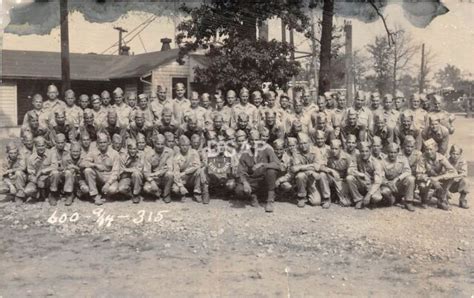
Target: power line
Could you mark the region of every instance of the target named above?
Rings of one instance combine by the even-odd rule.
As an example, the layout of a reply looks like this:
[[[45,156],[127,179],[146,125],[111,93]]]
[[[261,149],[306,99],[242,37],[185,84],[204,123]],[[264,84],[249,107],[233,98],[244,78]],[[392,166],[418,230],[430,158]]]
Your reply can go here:
[[[147,51],[143,41],[140,34],[138,36],[143,48],[145,52],[146,54],[147,52]]]

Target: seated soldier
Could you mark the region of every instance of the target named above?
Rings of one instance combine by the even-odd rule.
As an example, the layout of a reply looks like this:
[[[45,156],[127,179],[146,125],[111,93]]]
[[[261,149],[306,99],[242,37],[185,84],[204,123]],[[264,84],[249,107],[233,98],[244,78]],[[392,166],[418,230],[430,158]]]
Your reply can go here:
[[[25,188],[25,193],[26,197],[35,197],[38,195],[40,199],[45,199],[47,195],[47,190],[49,182],[49,176],[52,171],[55,167],[52,163],[51,156],[46,148],[46,141],[42,136],[35,138],[35,151],[28,159],[27,166],[28,182]],[[55,205],[56,201],[51,197],[50,204]]]
[[[225,102],[223,98],[218,96],[215,100],[215,108],[211,114],[213,118],[217,115],[221,115],[222,116],[224,125],[229,127],[234,124],[232,120],[231,122],[232,116],[232,110],[229,106],[225,106]]]
[[[165,132],[164,136],[165,138],[165,146],[173,150],[173,152],[178,152],[179,150],[179,148],[176,141],[175,136],[173,133],[169,132]]]
[[[315,145],[312,149],[317,155],[318,160],[320,160],[321,164],[326,164],[330,148],[326,143],[326,136],[324,132],[322,131],[317,130],[315,133]]]
[[[347,146],[347,140],[349,135],[352,135],[356,137],[356,142],[365,141],[367,136],[367,131],[364,126],[360,126],[358,123],[358,118],[357,112],[352,108],[347,109],[346,118],[341,129],[341,138],[344,148],[348,147]]]
[[[237,115],[237,122],[235,126],[235,130],[239,130],[244,131],[247,135],[248,138],[249,134],[249,133],[252,128],[251,124],[249,122],[249,115],[243,112]]]
[[[393,103],[393,96],[390,94],[386,94],[383,99],[383,110],[381,114],[380,115],[382,116],[384,121],[389,129],[393,130],[397,125],[399,121],[400,113],[399,111],[394,108]]]
[[[89,154],[87,158],[83,163],[85,179],[89,188],[89,195],[93,198],[96,205],[101,205],[105,202],[101,195],[109,196],[117,193],[118,189],[118,181],[120,170],[120,155],[112,149],[109,145],[110,142],[107,134],[101,132],[97,134],[97,151],[92,154]],[[101,187],[101,194],[99,191],[98,186]]]
[[[315,124],[309,128],[309,135],[311,139],[312,143],[316,143],[316,132],[318,131],[324,135],[324,142],[325,144],[329,144],[331,140],[335,138],[334,132],[333,129],[328,122],[328,120],[327,115],[321,112],[320,112],[313,114],[311,122]]]
[[[394,132],[395,136],[395,142],[399,143],[399,144],[403,145],[406,138],[410,135],[415,141],[415,148],[420,151],[422,147],[422,135],[420,130],[414,125],[413,120],[414,113],[410,110],[406,110],[401,113],[400,118],[400,123]],[[425,111],[420,109],[418,110]]]
[[[143,134],[139,133],[136,136],[135,140],[137,145],[138,153],[143,158],[147,159],[152,155],[154,151],[152,147],[148,145],[146,138]],[[153,138],[152,136],[150,142],[153,142]]]
[[[138,98],[137,105],[136,109],[132,110],[130,114],[130,118],[131,120],[129,125],[132,125],[138,112],[143,114],[144,121],[147,125],[148,126],[152,126],[154,122],[154,116],[152,111],[149,106],[148,100],[148,96],[147,95],[142,93],[138,95]]]
[[[66,139],[66,143],[70,143],[71,141],[75,139],[75,126],[66,123],[66,114],[64,109],[59,108],[54,111],[54,121],[50,125],[49,132],[50,130],[50,136],[49,138],[53,147],[55,144],[55,139],[57,134],[63,134]]]
[[[460,193],[459,202],[459,206],[462,208],[467,209],[469,208],[466,197],[469,193],[469,189],[466,178],[467,178],[467,164],[462,155],[463,151],[460,147],[456,145],[452,145],[449,154],[450,154],[449,159],[450,164],[454,167],[457,172],[458,176],[453,179],[453,182],[449,190],[452,193]]]
[[[124,142],[122,136],[118,134],[114,134],[111,139],[111,146],[113,150],[114,150],[122,156],[127,154],[127,150],[124,145]]]
[[[429,126],[423,133],[423,139],[426,140],[431,139],[435,141],[437,145],[438,151],[440,154],[445,155],[447,154],[449,142],[449,132],[447,128],[441,124],[440,120],[438,115],[429,115]]]
[[[22,145],[19,149],[20,158],[22,159],[25,165],[25,169],[26,171],[27,159],[28,159],[30,155],[32,155],[35,149],[34,148],[34,140],[33,135],[29,132],[25,132],[21,138],[22,144]]]
[[[361,142],[359,145],[359,149],[360,153],[350,169],[348,171],[348,175],[346,178],[349,190],[356,209],[361,209],[372,204],[377,204],[382,200],[382,196],[380,192],[380,188],[383,176],[383,169],[378,160],[371,155],[370,144],[366,142]]]
[[[67,120],[67,123],[72,127],[77,128],[82,124],[83,120],[83,111],[80,107],[76,105],[76,99],[75,94],[73,90],[69,89],[70,90],[66,90],[64,95],[65,97],[65,104],[66,102],[65,111],[65,116]]]
[[[178,124],[173,121],[173,111],[167,107],[164,107],[162,111],[161,117],[158,123],[155,127],[155,130],[160,134],[165,135],[166,132],[169,132],[173,134],[176,138],[179,137],[180,133],[180,129]]]
[[[300,133],[304,132],[303,130],[303,126],[300,120],[298,119],[294,119],[291,124],[290,128],[287,132],[286,130],[286,136],[284,137],[288,138],[292,137],[293,138],[297,138],[297,135]]]
[[[373,157],[379,160],[382,160],[386,158],[387,156],[383,151],[383,146],[382,141],[378,136],[374,136],[372,142],[372,151],[371,153]]]
[[[84,120],[83,124],[75,134],[75,139],[81,138],[83,134],[87,134],[88,135],[91,142],[96,142],[97,140],[97,134],[99,130],[99,127],[95,125],[94,115],[91,109],[86,109],[83,114],[83,118]]]
[[[128,135],[136,140],[137,140],[137,134],[141,134],[146,137],[145,138],[146,142],[151,147],[152,143],[153,128],[151,123],[145,121],[145,119],[143,111],[139,110],[137,110],[135,114],[134,122],[131,122],[128,131]]]
[[[194,118],[196,122],[196,126],[202,128],[206,125],[204,124],[211,121],[210,120],[206,118],[207,112],[208,111],[201,106],[200,105],[200,98],[198,93],[194,91],[191,93],[190,104],[190,105],[188,109],[187,109],[183,112],[181,120],[182,120],[182,124],[184,124],[188,122],[188,117],[190,117]]]
[[[64,179],[64,168],[62,164],[63,158],[67,155],[69,150],[65,150],[66,144],[66,139],[64,135],[60,133],[55,136],[55,146],[49,150],[52,165],[54,166],[53,170],[50,173],[49,181],[50,187],[50,194],[49,203],[54,206],[59,199],[60,184]]]
[[[277,139],[284,139],[285,133],[284,129],[283,128],[280,124],[280,122],[277,122],[276,113],[271,109],[267,110],[266,109],[264,123],[262,123],[259,127],[259,131],[262,131],[264,127],[265,128],[268,129],[269,133],[269,137],[267,141],[267,143],[272,143]]]
[[[26,183],[26,165],[23,158],[20,156],[18,148],[15,143],[11,142],[6,145],[6,151],[7,155],[0,169],[0,194],[6,194],[8,199],[14,199],[17,204],[22,203],[25,198],[25,194],[24,190]]]
[[[121,128],[119,125],[118,118],[117,109],[110,109],[107,114],[107,121],[105,124],[103,130],[110,136],[108,137],[112,139],[115,134],[120,135],[123,140],[126,136],[126,129]]]
[[[120,128],[125,130],[128,128],[130,119],[130,115],[132,111],[132,110],[128,104],[124,102],[124,93],[122,89],[120,88],[116,88],[113,92],[113,96],[115,104],[114,105],[114,110],[116,111],[117,115],[117,123]]]
[[[347,138],[346,141],[345,152],[349,154],[353,159],[355,161],[357,158],[360,152],[359,151],[357,148],[357,141],[355,136],[350,134]]]
[[[399,154],[399,145],[393,142],[387,147],[388,152],[387,156],[381,162],[382,167],[384,172],[384,176],[380,190],[383,198],[389,202],[387,203],[391,206],[396,202],[396,198],[401,200],[407,210],[413,212],[414,210],[413,205],[412,205],[415,187],[415,177],[411,174],[411,170],[407,158],[404,156]]]
[[[275,183],[276,188],[284,192],[290,191],[293,187],[291,183],[290,184],[291,174],[290,175],[289,170],[291,163],[291,156],[285,151],[284,140],[278,139],[273,142],[273,148],[276,155],[280,162],[280,168],[278,174],[278,178]]]
[[[97,150],[96,146],[96,142],[91,142],[91,140],[89,135],[86,130],[85,132],[80,135],[80,139],[79,142],[81,145],[82,150],[82,154],[87,155],[88,155],[96,151]]]
[[[323,179],[327,179],[327,182],[332,193],[335,198],[343,207],[347,207],[351,205],[351,203],[345,182],[348,172],[355,160],[347,153],[342,150],[342,144],[340,140],[335,139],[331,141],[329,154],[327,158],[327,165],[322,165],[320,171],[326,175]],[[323,208],[329,208],[330,204],[330,200],[323,203]]]
[[[196,134],[200,136],[201,138],[203,135],[203,129],[200,125],[199,127],[198,121],[196,115],[192,114],[188,115],[183,118],[186,119],[181,129],[181,134],[187,136],[190,140],[192,136],[192,135]]]
[[[50,140],[50,132],[48,128],[40,126],[39,118],[38,118],[37,114],[30,111],[30,112],[27,113],[28,117],[28,126],[25,128],[22,127],[20,134],[20,136],[23,136],[26,132],[30,132],[34,138],[41,136],[44,140],[47,147],[49,148],[53,145],[52,144]]]
[[[434,95],[430,95],[431,97],[431,112],[430,110],[429,116],[436,116],[439,120],[440,118],[440,124],[448,130],[449,134],[453,134],[455,130],[453,124],[455,120],[455,116],[447,111],[442,109],[443,102],[443,98],[441,95],[435,94]]]
[[[107,117],[108,109],[103,106],[102,103],[101,99],[99,95],[93,94],[91,97],[91,108],[92,106],[91,112],[93,113],[94,117],[94,126],[99,128],[103,127],[103,126],[106,122]]]
[[[141,195],[143,181],[144,161],[144,156],[139,154],[136,141],[133,139],[127,139],[127,154],[121,156],[120,161],[120,172],[118,188],[118,193],[129,196],[131,192],[132,202],[137,205],[142,199]]]
[[[171,189],[173,182],[173,157],[174,153],[173,150],[165,146],[165,137],[159,133],[154,139],[154,153],[147,159],[145,159],[144,169],[145,183],[143,187],[144,193],[150,194],[157,198],[161,197],[165,203],[171,203]]]
[[[200,203],[202,202],[202,193],[201,189],[202,175],[201,173],[202,169],[202,165],[199,154],[196,150],[190,148],[190,139],[183,135],[179,140],[179,151],[174,153],[173,161],[174,179],[173,192],[181,196],[181,200],[184,201],[185,197],[184,196],[189,193],[188,189],[191,191],[195,200]]]
[[[258,198],[255,192],[263,187],[267,197],[266,201],[265,210],[267,212],[273,212],[273,205],[275,197],[275,183],[278,171],[280,168],[279,162],[273,150],[270,146],[264,146],[260,140],[260,136],[258,130],[251,130],[249,139],[250,149],[242,152],[240,159],[237,184],[235,190],[237,196],[251,199],[251,205],[254,207],[258,207]],[[239,136],[237,140],[239,143]]]
[[[449,210],[449,207],[447,199],[447,193],[453,182],[453,178],[457,175],[455,168],[451,165],[446,157],[437,152],[437,145],[435,140],[429,138],[424,144],[425,151],[418,168],[417,169],[417,180],[425,182],[423,185],[419,185],[422,207],[426,208],[430,200],[429,193],[430,189],[434,189],[434,194],[438,200],[437,204],[439,209]]]
[[[373,116],[374,122],[374,130],[369,132],[369,138],[373,144],[373,138],[377,137],[379,138],[382,144],[382,150],[386,150],[385,149],[390,143],[394,142],[394,133],[393,128],[388,126],[384,119],[382,115],[377,113]]]
[[[43,108],[43,97],[39,94],[35,94],[32,98],[32,103],[33,109],[25,113],[22,124],[22,129],[28,129],[29,127],[29,122],[28,118],[30,114],[36,114],[37,117],[39,122],[39,126],[42,127],[48,127],[48,115],[44,109]]]
[[[215,114],[213,120],[211,128],[207,130],[209,130],[214,131],[219,139],[219,137],[225,137],[225,132],[228,128],[228,126],[224,125],[224,121],[222,115],[218,114]]]
[[[260,140],[264,143],[268,145],[269,143],[270,135],[270,131],[265,127],[261,127],[259,131],[260,135]]]
[[[66,198],[65,203],[66,206],[71,206],[76,196],[79,197],[89,193],[89,189],[82,173],[83,168],[82,167],[83,163],[87,156],[87,155],[82,152],[82,148],[81,143],[73,142],[70,147],[69,154],[64,155],[63,158],[62,163],[64,171],[64,180],[63,193]]]
[[[405,137],[403,144],[403,150],[402,154],[408,159],[408,161],[411,171],[412,176],[416,176],[416,170],[421,160],[422,156],[422,152],[416,149],[415,148],[415,144],[416,142],[413,136],[409,135]]]

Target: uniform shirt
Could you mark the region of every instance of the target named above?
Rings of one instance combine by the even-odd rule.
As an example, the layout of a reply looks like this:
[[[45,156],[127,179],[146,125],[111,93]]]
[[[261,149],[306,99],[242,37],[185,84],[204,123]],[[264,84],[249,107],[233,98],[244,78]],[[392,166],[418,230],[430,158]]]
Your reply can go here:
[[[457,174],[463,177],[467,177],[467,172],[468,172],[467,168],[467,163],[461,155],[458,160],[455,162],[450,158],[448,159],[450,163],[455,169],[457,172]]]
[[[3,161],[0,165],[0,177],[5,175],[5,172],[8,170],[22,171],[26,171],[26,164],[23,158],[19,155],[17,156],[16,160],[11,160],[7,155],[3,160]]]
[[[345,179],[347,177],[349,168],[351,167],[354,162],[354,158],[345,152],[341,150],[339,157],[335,157],[330,155],[327,159],[327,167],[333,169],[337,171],[341,179]]]
[[[241,182],[243,183],[247,181],[247,178],[255,178],[262,177],[265,169],[270,169],[268,168],[279,170],[281,166],[280,167],[280,162],[276,156],[272,148],[264,145],[264,146],[256,150],[251,148],[242,152],[240,158],[238,172],[238,176]],[[266,168],[261,167],[254,172],[252,168],[258,163],[262,163],[266,165]]]
[[[335,128],[339,127],[340,128],[343,124],[343,120],[345,117],[345,111],[347,110],[343,109],[335,108],[332,113],[332,116],[330,120],[333,127]]]
[[[163,109],[165,108],[169,109],[173,114],[174,110],[174,102],[170,99],[168,98],[163,101],[157,100],[150,102],[150,109],[154,116],[154,120],[160,121],[162,114]]]
[[[157,171],[161,171],[172,172],[173,170],[173,157],[174,153],[172,149],[165,147],[161,154],[155,151],[151,154],[150,158],[145,159],[144,168],[144,174],[147,179],[151,176],[151,174]]]
[[[58,149],[54,147],[49,150],[49,152],[51,160],[51,164],[55,166],[55,168],[57,168],[61,170],[63,170],[64,165],[62,163],[63,160],[65,156],[66,156],[69,154],[67,150],[61,150],[63,151],[56,150]]]
[[[199,105],[198,107],[194,108],[190,108],[183,111],[182,118],[182,123],[185,124],[188,118],[194,116],[196,120],[197,118],[198,126],[200,127],[204,127],[205,123],[209,123],[210,121],[211,120],[206,118],[208,113],[208,111]]]
[[[35,150],[34,146],[31,150],[27,148],[23,145],[19,148],[19,152],[20,158],[22,158],[24,162],[25,166],[26,167],[28,159],[35,151]]]
[[[406,157],[402,155],[398,155],[395,161],[393,162],[388,159],[388,157],[382,159],[381,163],[384,173],[385,182],[386,181],[392,181],[396,178],[402,175],[406,176],[411,175],[411,169],[408,161]]]
[[[417,150],[421,150],[422,146],[422,136],[421,131],[417,129],[413,124],[411,128],[406,129],[402,126],[398,126],[395,130],[394,132],[395,138],[395,142],[396,142],[401,145],[404,143],[406,136],[411,135],[415,140],[415,147]]]
[[[174,99],[173,100],[173,105],[174,117],[177,121],[179,123],[183,123],[183,116],[185,112],[191,108],[191,104],[189,99],[184,98],[180,100],[176,98]]]
[[[276,123],[272,126],[271,127],[265,124],[261,125],[259,128],[260,132],[263,128],[267,128],[269,132],[269,138],[267,142],[270,144],[277,139],[284,139],[285,133],[282,125],[278,123]],[[249,123],[248,127],[250,125]],[[248,133],[250,130],[249,128],[249,130]]]
[[[152,141],[153,129],[152,124],[150,123],[145,122],[140,128],[135,122],[131,122],[128,131],[129,136],[135,139],[137,138],[138,134],[142,134],[145,138],[148,145],[152,145]]]
[[[386,158],[388,156],[385,153],[381,152],[376,156],[374,152],[372,152],[372,156],[378,160],[380,161]]]
[[[134,157],[130,156],[127,152],[127,154],[121,155],[120,158],[120,176],[127,173],[124,172],[124,170],[129,169],[135,169],[141,171],[139,172],[143,172],[144,168],[144,159],[143,155],[138,154]]]
[[[355,110],[358,116],[358,118],[357,122],[358,126],[362,126],[366,128],[368,130],[372,130],[373,124],[373,116],[372,112],[369,108],[365,107],[363,107],[357,110],[356,108]]]
[[[46,169],[53,166],[52,163],[51,155],[48,149],[42,156],[38,155],[35,151],[28,159],[27,164],[27,169],[28,177],[29,181],[36,182],[38,175],[41,170]]]
[[[279,107],[275,105],[275,106],[271,108],[267,106],[263,107],[262,109],[263,117],[261,120],[262,123],[265,123],[266,117],[266,113],[274,113],[275,115],[276,123],[281,124],[283,120],[283,116],[285,113],[285,111]]]
[[[417,150],[413,150],[411,154],[409,155],[408,155],[404,153],[404,155],[407,159],[411,170],[412,175],[416,175],[417,166],[418,168],[423,156],[422,155],[421,151]]]
[[[435,131],[430,128],[424,131],[423,138],[426,140],[431,138],[434,139],[438,146],[438,152],[445,155],[448,149],[449,141],[449,136],[450,134],[447,128],[441,125],[440,125],[437,131]]]
[[[356,171],[366,174],[370,178],[372,185],[376,187],[381,185],[384,176],[384,172],[379,160],[378,160],[371,155],[367,161],[362,160],[359,154],[356,160],[352,165],[348,172],[351,176]]]
[[[43,102],[43,106],[42,107],[46,115],[48,123],[48,125],[54,121],[55,113],[57,111],[61,109],[65,109],[66,105],[64,101],[57,99],[53,101],[49,100]]]
[[[49,119],[48,120],[48,115],[43,108],[40,110],[32,110],[26,113],[25,113],[22,124],[22,129],[30,128],[29,127],[28,117],[28,113],[29,113],[33,112],[38,118],[38,122],[39,120],[40,127],[48,127],[48,123]]]
[[[82,125],[83,119],[83,111],[81,108],[74,104],[75,105],[71,106],[66,105],[65,111],[66,119],[66,123],[74,127],[78,127]]]
[[[311,150],[306,153],[302,153],[301,151],[293,153],[290,163],[290,170],[291,172],[291,167],[295,166],[306,165],[312,165],[312,167],[311,171],[317,171],[319,170],[322,163],[318,155],[315,151]],[[292,173],[295,174],[297,173]]]
[[[214,109],[211,114],[212,119],[214,119],[215,115],[217,114],[222,116],[224,125],[230,127],[234,128],[236,126],[231,126],[232,113],[232,109],[227,106],[225,106],[220,110]],[[232,123],[233,125],[235,124],[233,123]]]
[[[105,108],[101,107],[100,111],[92,110],[92,112],[94,116],[94,125],[97,127],[103,127],[107,121],[107,116],[108,112]]]
[[[117,122],[119,127],[123,129],[127,129],[129,125],[130,115],[132,111],[132,108],[128,105],[124,103],[120,104],[122,105],[115,105],[115,110],[117,114]]]
[[[323,147],[314,146],[313,145],[312,150],[316,155],[320,163],[320,164],[325,165],[327,164],[328,156],[329,156],[330,148],[328,145],[324,145]]]
[[[139,155],[143,158],[147,159],[151,157],[155,151],[154,150],[153,148],[149,146],[145,146],[143,150],[138,149],[138,155]]]
[[[121,163],[120,159],[120,155],[114,150],[110,147],[108,147],[107,151],[103,153],[98,150],[92,154],[88,154],[88,160],[90,163],[102,165],[106,167],[106,171],[99,171],[110,174],[108,183],[109,182],[117,181],[119,176]]]
[[[54,124],[54,125],[50,127],[50,138],[53,145],[55,144],[55,138],[57,134],[63,134],[66,138],[66,142],[69,143],[73,140],[75,139],[75,131],[74,126],[73,126],[68,123],[67,123],[63,125]]]
[[[161,120],[157,126],[156,127],[156,131],[157,129],[158,133],[163,135],[167,132],[170,132],[174,134],[175,135],[175,139],[176,138],[180,137],[181,131],[178,125],[174,122],[173,121],[169,124],[164,124]]]
[[[104,127],[105,132],[109,135],[110,139],[116,134],[122,136],[120,137],[125,138],[126,134],[126,131],[117,124],[114,126],[108,124],[110,123],[106,123]]]
[[[189,125],[184,125],[181,129],[181,135],[185,135],[186,136],[190,139],[191,139],[192,135],[196,134],[202,137],[203,136],[203,129],[200,127],[199,126],[192,130],[187,126]],[[202,138],[200,139],[203,140]]]
[[[393,129],[397,126],[398,122],[399,124],[400,112],[394,109],[389,109],[391,110],[383,110],[382,112],[382,116],[385,121],[385,122],[389,128]]]
[[[454,132],[454,128],[452,124],[454,122],[455,118],[455,116],[447,111],[442,110],[438,112],[435,112],[433,111],[428,114],[430,115],[435,115],[438,117],[439,117],[441,125],[447,128],[450,134],[453,134]]]
[[[67,170],[71,171],[76,175],[80,175],[83,168],[83,164],[86,159],[87,159],[87,155],[82,152],[81,153],[78,159],[73,159],[69,153],[63,155],[62,161],[62,165],[65,170]]]
[[[417,175],[421,175],[425,174],[429,177],[434,177],[447,174],[455,174],[456,172],[455,168],[451,165],[446,157],[439,153],[437,153],[434,159],[429,158],[426,154],[424,154],[417,168]]]
[[[253,104],[249,103],[245,104],[247,105],[241,105],[243,104],[239,103],[233,106],[231,110],[232,111],[232,115],[231,119],[232,123],[237,123],[238,116],[240,113],[244,113],[248,115],[249,117],[249,123],[254,126],[257,126],[259,118],[257,109]]]
[[[413,115],[413,123],[414,127],[420,131],[423,131],[428,125],[428,112],[425,110],[421,108],[417,108],[419,109],[410,109]]]

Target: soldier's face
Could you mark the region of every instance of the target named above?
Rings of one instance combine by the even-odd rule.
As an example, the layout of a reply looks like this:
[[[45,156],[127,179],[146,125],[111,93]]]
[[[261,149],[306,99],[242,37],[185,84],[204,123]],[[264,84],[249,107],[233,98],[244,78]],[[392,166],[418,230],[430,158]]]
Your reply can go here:
[[[247,127],[248,123],[248,119],[243,118],[239,118],[238,121],[238,125],[240,129],[245,129]]]
[[[97,139],[97,146],[100,151],[103,152],[107,151],[108,147],[108,142],[107,138],[103,137],[101,137]]]
[[[262,96],[259,94],[255,95],[254,94],[253,100],[253,104],[257,107],[261,106],[261,105],[263,101]]]
[[[142,97],[139,101],[139,107],[142,109],[146,109],[148,105],[148,99],[146,97]]]
[[[79,159],[81,154],[81,148],[78,146],[73,146],[70,151],[70,153],[71,157],[75,160]]]
[[[336,145],[331,145],[330,150],[332,156],[337,158],[338,157],[339,157],[341,151],[341,147]]]
[[[244,93],[240,95],[240,102],[244,104],[248,103],[249,97],[250,96],[246,93]]]
[[[201,103],[202,107],[206,109],[208,109],[210,106],[210,101],[209,97],[203,97]]]
[[[366,101],[362,98],[357,98],[355,101],[355,107],[358,108],[362,108],[365,102]]]
[[[191,142],[191,146],[192,148],[197,150],[197,148],[198,150],[201,144],[201,142],[199,138],[194,138]]]
[[[325,142],[325,139],[323,135],[319,135],[316,137],[315,144],[316,142],[316,146],[320,147],[320,148],[324,146]]]
[[[35,110],[41,110],[43,105],[43,100],[40,98],[35,98],[32,102],[33,106]]]
[[[353,151],[355,149],[356,145],[356,141],[352,139],[348,139],[346,143],[347,147],[348,152],[349,151]]]
[[[281,97],[280,100],[280,105],[283,109],[287,109],[289,106],[289,102],[287,98],[285,97]]]
[[[115,125],[117,122],[117,116],[114,114],[109,114],[107,120],[108,118],[108,123],[113,126],[115,126]]]
[[[237,144],[239,148],[243,148],[241,147],[245,144],[246,140],[246,137],[244,136],[241,136],[237,137]]]
[[[58,95],[58,91],[54,89],[52,89],[48,91],[47,94],[47,95],[50,100],[54,100],[56,99]]]
[[[373,97],[371,101],[372,107],[374,108],[378,108],[380,105],[380,99],[377,97]]]
[[[188,127],[190,130],[194,130],[197,129],[198,125],[197,126],[197,121],[191,120],[189,120],[188,123]]]
[[[439,122],[435,120],[436,121],[431,121],[430,124],[431,129],[435,131],[437,131],[439,128],[440,124]]]
[[[157,92],[158,98],[161,101],[165,101],[166,99],[166,92],[167,94],[166,90],[161,90]]]
[[[251,147],[255,149],[257,146],[257,145],[260,141],[259,137],[258,139],[257,136],[250,136],[249,141]]]
[[[372,150],[374,154],[378,154],[381,153],[382,146],[381,145],[381,144],[376,143],[372,145]]]
[[[310,145],[308,141],[309,140],[303,139],[302,138],[299,142],[299,147],[301,151],[301,152],[306,153],[309,151]]]
[[[23,144],[27,149],[32,150],[34,145],[34,141],[33,138],[28,137],[23,139]]]
[[[362,160],[367,160],[369,159],[371,154],[370,155],[370,150],[367,146],[360,148],[360,155]]]
[[[414,150],[414,144],[410,142],[406,142],[404,145],[404,152],[408,155],[410,155]]]
[[[170,124],[171,123],[172,115],[170,113],[166,113],[162,115],[163,122],[166,124]]]
[[[92,107],[95,111],[99,111],[101,108],[101,102],[98,100],[94,100],[92,103]]]
[[[273,96],[269,96],[267,99],[267,105],[269,108],[273,108],[275,103],[275,100]]]
[[[55,116],[55,120],[57,124],[61,125],[65,124],[65,115],[63,114],[56,114]]]
[[[300,113],[301,113],[303,109],[303,105],[302,103],[298,101],[299,102],[295,102],[294,104],[294,108],[295,112],[299,114]]]
[[[115,94],[117,95],[114,95],[115,104],[118,105],[122,104],[123,102],[123,95],[119,94]]]
[[[293,130],[296,134],[297,133],[302,131],[302,124],[299,122],[297,122],[293,124]]]
[[[309,105],[311,102],[311,95],[309,94],[304,94],[302,98],[303,98],[303,100],[304,104]]]
[[[18,154],[19,154],[17,149],[15,148],[16,149],[12,149],[8,150],[7,154],[9,159],[14,161],[17,160]]]
[[[81,97],[79,101],[79,104],[82,109],[85,109],[89,107],[89,99],[85,97]]]
[[[351,126],[356,126],[357,122],[357,115],[355,114],[349,114],[348,117],[348,124]]]
[[[326,123],[326,119],[321,117],[318,117],[316,126],[317,126],[318,129],[322,129],[324,128]]]
[[[388,152],[388,157],[390,161],[394,162],[396,159],[398,155],[398,150],[395,148],[390,148]]]
[[[289,143],[288,146],[288,151],[292,153],[296,152],[297,148],[296,144],[294,143]]]
[[[43,142],[37,142],[36,145],[36,150],[37,154],[41,155],[41,156],[45,153],[46,149],[46,144]]]
[[[403,126],[405,129],[409,129],[411,126],[412,122],[410,118],[406,117],[404,118],[403,118],[402,122]]]
[[[281,159],[283,155],[284,151],[284,150],[283,146],[275,146],[274,149],[274,151],[277,157]]]
[[[142,151],[144,150],[146,146],[146,142],[144,138],[139,138],[137,141],[137,146],[138,150]]]
[[[75,97],[73,95],[69,95],[65,97],[65,101],[68,106],[73,106],[75,102]]]
[[[37,118],[30,118],[29,121],[31,127],[34,128],[38,128],[39,126],[39,122]]]
[[[326,107],[326,100],[323,98],[318,98],[317,103],[318,106],[321,111],[324,111]]]
[[[394,102],[395,106],[396,109],[399,110],[402,108],[403,103],[403,99],[401,98],[396,98]]]
[[[458,161],[461,155],[461,152],[458,150],[454,150],[450,152],[450,159],[455,162]]]
[[[441,102],[437,100],[434,100],[433,103],[433,109],[436,113],[437,112],[441,111]]]
[[[102,103],[104,106],[108,106],[109,105],[111,100],[110,95],[102,95],[101,99]]]
[[[134,96],[132,96],[128,98],[128,102],[127,100],[129,106],[133,108],[137,105],[137,98]]]
[[[160,139],[157,139],[154,143],[154,148],[157,153],[162,153],[164,149],[165,145],[165,144],[164,140]]]
[[[433,159],[434,159],[436,155],[436,151],[434,146],[429,146],[425,148],[427,156]]]
[[[375,123],[375,127],[380,130],[384,128],[385,124],[383,120],[383,119],[378,118]]]
[[[113,140],[112,143],[112,148],[117,151],[120,151],[122,147],[122,141],[120,140]]]
[[[182,86],[178,86],[176,89],[176,94],[178,98],[183,98],[185,94],[185,88]]]
[[[94,118],[93,114],[84,114],[84,121],[86,124],[87,125],[93,125],[94,119]]]
[[[266,116],[266,121],[267,125],[271,125],[270,126],[275,124],[275,116],[271,114],[270,114]]]
[[[346,105],[346,99],[343,97],[339,97],[338,101],[337,99],[338,107],[340,109],[344,109]]]
[[[172,137],[168,137],[166,140],[166,146],[169,148],[173,148],[175,145],[175,140],[173,135]]]
[[[190,146],[190,143],[188,142],[181,142],[179,148],[180,146],[180,150],[182,154],[186,154],[189,150]]]
[[[235,103],[236,99],[236,96],[233,94],[228,94],[226,100],[227,98],[227,103],[230,107],[231,106]]]
[[[223,108],[224,104],[224,102],[222,98],[217,98],[216,101],[216,106],[218,110],[219,108],[219,110]]]
[[[393,99],[389,98],[385,98],[384,103],[384,107],[387,111],[388,110],[392,109],[393,103]]]
[[[191,107],[194,108],[198,107],[200,102],[199,98],[191,98]]]
[[[157,95],[152,93],[150,96],[149,101],[151,102],[156,101],[158,97],[157,96]]]
[[[137,146],[135,146],[131,145],[133,146],[128,146],[128,154],[132,157],[136,157],[138,152],[138,150]]]
[[[261,141],[266,143],[267,141],[268,143],[269,136],[270,135],[266,132],[262,132],[260,138]]]
[[[56,146],[57,150],[61,151],[64,150],[65,146],[65,139],[63,138],[58,138],[54,141],[56,142]]]
[[[219,118],[216,118],[214,121],[214,127],[219,130],[220,129],[221,129],[223,124],[223,120]]]
[[[420,100],[417,98],[413,98],[411,101],[411,105],[413,109],[416,109],[420,107]]]
[[[88,149],[90,147],[91,141],[90,137],[88,136],[83,136],[81,139],[81,143],[83,147],[83,148]]]
[[[140,126],[143,126],[145,119],[144,121],[144,116],[143,118],[140,114],[140,116],[136,116],[135,118],[135,122],[138,126],[142,127]]]

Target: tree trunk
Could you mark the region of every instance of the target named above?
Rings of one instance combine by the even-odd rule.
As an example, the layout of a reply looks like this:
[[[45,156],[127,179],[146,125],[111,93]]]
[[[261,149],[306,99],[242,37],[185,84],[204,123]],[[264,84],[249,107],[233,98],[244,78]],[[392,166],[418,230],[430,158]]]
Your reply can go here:
[[[68,14],[68,0],[60,0],[60,28],[61,36],[60,34],[61,44],[61,70],[62,80],[61,89],[63,95],[66,90],[71,89],[70,74],[69,46]]]
[[[397,87],[397,74],[398,60],[396,46],[396,42],[394,45],[395,49],[394,50],[394,58],[393,75],[393,81],[392,90],[392,94],[395,95]]]
[[[331,64],[331,54],[332,32],[333,21],[334,7],[334,0],[324,0],[323,11],[321,41],[320,64],[319,76],[318,85],[318,94],[321,95],[330,90]]]

